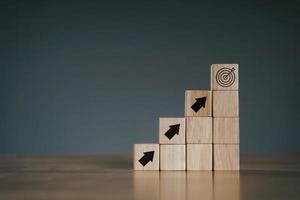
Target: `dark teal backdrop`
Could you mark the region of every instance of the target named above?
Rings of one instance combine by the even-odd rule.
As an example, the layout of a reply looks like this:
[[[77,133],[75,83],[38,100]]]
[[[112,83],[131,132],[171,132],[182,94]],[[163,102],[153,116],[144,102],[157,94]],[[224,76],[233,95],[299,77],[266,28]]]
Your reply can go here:
[[[184,90],[189,89],[209,89],[210,77],[209,71],[211,63],[240,63],[241,154],[300,154],[299,80],[300,34],[299,2],[290,0],[224,1],[196,1],[188,3],[184,1],[84,1],[11,1],[5,0],[0,3],[1,8],[0,49],[0,154],[130,154],[133,143],[158,142],[158,116],[184,116]]]

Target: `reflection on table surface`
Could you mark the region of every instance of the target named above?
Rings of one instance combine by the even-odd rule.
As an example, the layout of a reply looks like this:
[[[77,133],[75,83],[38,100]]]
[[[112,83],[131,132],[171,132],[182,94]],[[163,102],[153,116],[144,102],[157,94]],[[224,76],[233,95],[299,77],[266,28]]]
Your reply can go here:
[[[139,199],[155,199],[190,200],[206,199],[208,200],[213,199],[236,200],[240,199],[240,172],[214,172],[208,171],[198,172],[194,171],[188,172],[172,171],[152,172],[142,171],[134,172],[134,199],[138,200]]]
[[[132,171],[132,160],[130,157],[116,156],[41,156],[30,157],[18,156],[0,156],[0,200],[41,200],[65,199],[79,200],[84,199],[107,200],[141,200],[154,199],[206,200],[233,200],[240,199],[245,200],[270,199],[274,200],[281,199],[299,199],[300,173],[300,157],[293,158],[283,157],[279,158],[265,157],[241,158],[241,172],[189,171]]]

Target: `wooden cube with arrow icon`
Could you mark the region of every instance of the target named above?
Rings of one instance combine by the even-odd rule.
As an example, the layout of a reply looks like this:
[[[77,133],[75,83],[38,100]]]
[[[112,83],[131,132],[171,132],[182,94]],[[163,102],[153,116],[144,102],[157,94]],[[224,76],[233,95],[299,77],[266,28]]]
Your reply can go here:
[[[134,147],[134,169],[137,170],[159,170],[159,144],[135,144]]]
[[[162,144],[185,144],[185,118],[159,118],[159,143]]]
[[[211,91],[205,90],[187,90],[185,93],[185,116],[212,116],[212,96]]]

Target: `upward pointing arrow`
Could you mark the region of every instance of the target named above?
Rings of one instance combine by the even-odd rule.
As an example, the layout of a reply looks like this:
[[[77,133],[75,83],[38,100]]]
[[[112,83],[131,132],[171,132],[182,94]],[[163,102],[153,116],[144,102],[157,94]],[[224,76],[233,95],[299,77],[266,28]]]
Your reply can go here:
[[[176,124],[174,125],[170,125],[168,131],[164,134],[170,141],[175,135],[175,134],[179,135],[179,132],[180,124]]]
[[[202,97],[200,98],[196,98],[196,102],[190,107],[196,112],[197,112],[203,107],[205,107],[206,99],[206,97]]]
[[[139,162],[144,166],[148,164],[148,162],[149,162],[151,161],[152,163],[154,155],[154,151],[149,151],[147,152],[142,152],[144,153],[143,157],[139,159]]]

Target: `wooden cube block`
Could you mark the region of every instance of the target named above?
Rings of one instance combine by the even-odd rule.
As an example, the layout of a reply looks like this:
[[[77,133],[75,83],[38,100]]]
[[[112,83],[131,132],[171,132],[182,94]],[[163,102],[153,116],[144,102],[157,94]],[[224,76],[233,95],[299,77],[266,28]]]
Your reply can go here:
[[[238,64],[215,64],[211,65],[211,89],[214,90],[238,90],[239,88],[239,71]]]
[[[160,169],[163,170],[185,170],[186,168],[186,145],[160,145]]]
[[[211,91],[203,90],[187,90],[185,93],[185,116],[212,116],[212,96]]]
[[[187,170],[212,170],[212,144],[187,144]]]
[[[185,200],[186,198],[186,172],[184,171],[161,171],[160,174],[160,198],[158,199],[165,200]],[[151,200],[155,200],[152,197]],[[145,199],[140,199],[143,200]]]
[[[213,91],[213,117],[238,117],[239,115],[239,95],[238,91]]]
[[[185,144],[185,118],[160,118],[159,121],[159,143],[162,144]]]
[[[240,166],[239,144],[215,144],[213,145],[214,151],[214,170],[239,170]]]
[[[135,144],[134,147],[134,170],[159,170],[159,144]]]
[[[231,117],[225,118],[214,117],[213,120],[213,143],[216,144],[239,144],[239,118],[235,117]]]
[[[198,143],[212,143],[212,117],[186,117],[186,139],[188,144],[193,143],[197,144]]]
[[[159,199],[159,181],[160,183],[159,176],[160,172],[158,171],[134,171],[133,176],[133,187],[134,191],[133,194],[134,196],[134,200],[149,199]]]

